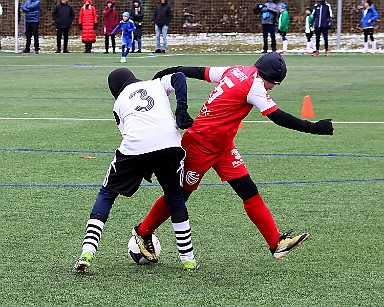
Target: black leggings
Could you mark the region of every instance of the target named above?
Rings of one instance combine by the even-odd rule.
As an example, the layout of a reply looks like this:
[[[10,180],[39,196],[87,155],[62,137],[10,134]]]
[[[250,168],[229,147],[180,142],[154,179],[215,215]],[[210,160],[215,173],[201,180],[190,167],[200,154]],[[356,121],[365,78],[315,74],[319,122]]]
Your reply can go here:
[[[374,29],[372,28],[365,28],[364,30],[363,28],[364,37],[364,41],[365,43],[368,42],[368,34],[369,36],[371,41],[373,42],[374,41],[373,32],[374,34]]]

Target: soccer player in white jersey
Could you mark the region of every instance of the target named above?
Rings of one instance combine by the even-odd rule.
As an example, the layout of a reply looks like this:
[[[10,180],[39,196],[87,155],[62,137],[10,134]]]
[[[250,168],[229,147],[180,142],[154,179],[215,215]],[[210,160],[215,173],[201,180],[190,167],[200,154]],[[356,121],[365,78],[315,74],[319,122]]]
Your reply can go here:
[[[285,62],[280,54],[273,52],[261,56],[254,65],[246,67],[239,65],[228,67],[172,67],[156,73],[155,78],[162,78],[177,72],[182,72],[188,77],[218,83],[202,108],[192,126],[183,134],[182,145],[186,151],[184,185],[186,201],[194,189],[196,190],[203,176],[212,167],[223,181],[227,181],[242,200],[246,213],[262,234],[267,243],[274,258],[282,259],[307,239],[310,234],[306,233],[290,237],[291,232],[280,233],[270,212],[259,193],[257,188],[249,173],[241,156],[234,144],[234,138],[241,122],[254,107],[276,124],[288,128],[307,133],[323,135],[333,135],[333,128],[331,120],[321,120],[317,122],[311,122],[297,118],[281,110],[269,96],[267,91],[284,80],[287,71]],[[169,217],[169,211],[164,202],[164,198],[160,197],[155,203],[148,215],[139,226],[140,233],[148,235],[152,233]]]
[[[185,152],[181,146],[181,137],[177,128],[185,129],[191,126],[193,122],[187,111],[187,86],[185,74],[181,73],[166,76],[160,79],[145,81],[138,80],[130,70],[123,68],[119,68],[110,73],[108,80],[110,91],[116,100],[113,109],[115,119],[122,136],[122,140],[111,163],[92,209],[87,225],[81,255],[75,265],[77,271],[84,272],[90,267],[97,250],[103,229],[113,204],[118,195],[130,197],[137,191],[143,179],[149,180],[154,173],[164,192],[163,199],[169,209],[178,247],[179,256],[185,270],[190,271],[195,270],[197,266],[193,250],[189,220],[182,187],[183,162],[185,157]],[[157,262],[151,235],[141,234],[137,227],[132,231],[144,257],[151,262]],[[177,105],[175,113],[176,121],[173,115],[168,96],[175,91]]]

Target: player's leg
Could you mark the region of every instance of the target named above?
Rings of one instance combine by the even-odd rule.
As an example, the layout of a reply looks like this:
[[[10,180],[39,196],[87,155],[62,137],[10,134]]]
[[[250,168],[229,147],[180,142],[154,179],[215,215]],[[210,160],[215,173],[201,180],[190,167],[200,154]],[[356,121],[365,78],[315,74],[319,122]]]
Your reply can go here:
[[[121,57],[120,62],[122,63],[126,63],[126,52],[127,46],[126,42],[123,42],[122,45]]]
[[[245,165],[244,161],[234,145],[231,150],[224,152],[219,161],[213,167],[223,181],[227,181],[237,194],[243,201],[245,211],[250,219],[256,226],[266,241],[273,255],[277,259],[281,259],[308,237],[308,234],[304,234],[293,238],[289,237],[290,241],[285,241],[288,237],[288,236],[279,232],[272,215],[258,191],[257,187],[251,178]],[[280,241],[281,242],[287,243],[287,246],[282,250]]]
[[[169,148],[153,153],[156,157],[155,174],[164,192],[164,200],[170,212],[171,216],[172,226],[174,230],[180,259],[185,269],[190,270],[197,268],[197,264],[195,260],[192,241],[192,235],[187,208],[185,204],[184,195],[182,186],[183,180],[184,163],[185,151],[180,147],[176,148]]]
[[[320,45],[321,29],[319,27],[315,27],[315,35],[316,49],[313,54],[314,56],[318,56],[319,54]]]
[[[139,164],[136,156],[125,156],[116,150],[116,154],[110,165],[101,188],[94,204],[88,221],[86,227],[86,231],[83,243],[81,256],[74,266],[77,271],[85,271],[91,266],[93,257],[94,257],[97,251],[103,230],[113,204],[119,194],[129,197],[135,193],[139,187],[145,172],[139,168]]]

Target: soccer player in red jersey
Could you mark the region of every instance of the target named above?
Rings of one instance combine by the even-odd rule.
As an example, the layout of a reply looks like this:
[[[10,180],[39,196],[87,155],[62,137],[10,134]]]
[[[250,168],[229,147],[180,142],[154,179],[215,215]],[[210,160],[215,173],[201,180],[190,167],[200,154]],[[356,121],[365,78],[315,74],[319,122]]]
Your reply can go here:
[[[274,258],[283,259],[287,254],[306,240],[310,234],[306,233],[291,237],[289,233],[280,233],[269,210],[262,199],[254,182],[251,178],[243,160],[234,143],[234,138],[241,122],[253,108],[257,108],[263,116],[267,116],[272,122],[283,127],[307,133],[322,135],[333,135],[333,127],[330,119],[313,122],[303,120],[281,110],[269,96],[267,91],[283,81],[286,76],[287,68],[284,60],[280,54],[273,52],[261,56],[254,65],[245,67],[240,65],[229,67],[171,67],[157,73],[154,78],[161,78],[167,75],[182,71],[187,77],[218,83],[210,95],[193,124],[184,134],[182,140],[182,146],[187,153],[185,161],[184,186],[186,200],[198,186],[203,176],[210,168],[214,169],[223,181],[227,181],[243,202],[246,213],[259,230],[268,244]],[[141,235],[147,235],[153,233],[170,215],[162,195],[155,203],[148,215],[137,229]]]

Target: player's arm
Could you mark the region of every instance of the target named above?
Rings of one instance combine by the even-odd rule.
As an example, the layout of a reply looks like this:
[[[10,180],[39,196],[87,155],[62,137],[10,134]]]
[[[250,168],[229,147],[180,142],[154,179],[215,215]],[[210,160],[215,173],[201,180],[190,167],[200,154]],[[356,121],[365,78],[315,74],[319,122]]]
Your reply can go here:
[[[179,66],[177,67],[171,67],[158,72],[153,79],[160,78],[168,74],[172,74],[178,72],[182,72],[186,77],[191,78],[202,80],[209,82],[216,82],[216,83],[220,81],[223,75],[230,67],[189,67]]]
[[[276,124],[285,128],[291,129],[302,132],[307,133],[322,135],[333,135],[333,128],[332,123],[330,119],[321,120],[317,122],[312,122],[298,118],[288,113],[281,110],[276,104],[269,96],[262,83],[259,78],[255,80],[251,87],[247,97],[247,102],[253,105],[259,109],[263,116],[267,116],[270,120]]]
[[[303,120],[292,115],[277,108],[276,110],[266,115],[270,120],[276,124],[285,128],[291,129],[302,132],[307,133],[322,135],[333,135],[333,127],[331,119],[326,119],[315,122],[311,122],[306,120]]]
[[[188,113],[187,108],[188,110],[187,93],[187,86],[186,77],[182,72],[178,72],[171,75],[168,75],[162,78],[161,82],[168,93],[171,90],[175,92],[176,99],[177,105],[175,112],[176,124],[181,129],[186,129],[192,126],[194,121]]]

